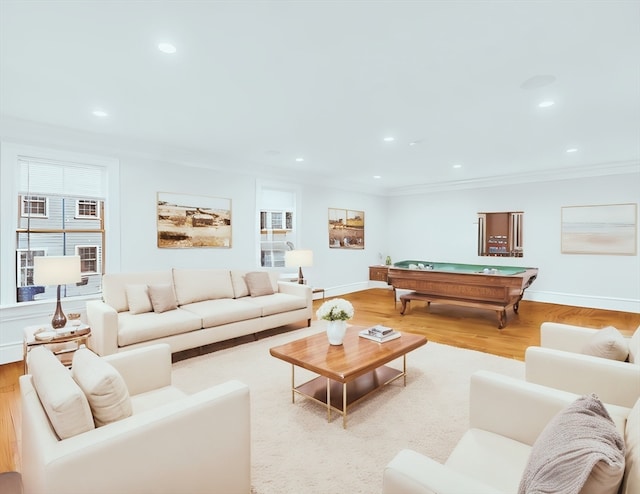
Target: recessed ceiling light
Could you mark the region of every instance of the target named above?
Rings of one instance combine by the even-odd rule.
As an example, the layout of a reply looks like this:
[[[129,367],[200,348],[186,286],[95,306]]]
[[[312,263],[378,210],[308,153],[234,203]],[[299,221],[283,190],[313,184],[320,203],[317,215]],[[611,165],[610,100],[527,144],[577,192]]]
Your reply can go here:
[[[567,150],[566,148],[566,153],[574,153],[578,151],[578,149],[576,148],[568,148]]]
[[[300,157],[298,157],[294,159],[296,160],[294,161],[299,162],[304,162],[304,158]]]
[[[395,141],[395,138],[390,136],[386,137],[385,137],[382,139],[386,142],[391,142]]]
[[[173,44],[164,42],[158,44],[158,49],[164,53],[171,54],[172,54],[176,52],[176,48]]]
[[[107,117],[108,115],[108,113],[102,110],[98,109],[97,109],[92,112],[92,113],[94,116],[101,117]]]
[[[418,145],[422,143],[422,140],[416,140],[408,143],[409,146],[414,146]]]
[[[456,169],[462,168],[462,164],[459,164],[457,163],[451,166]]]
[[[538,107],[543,108],[545,108],[553,106],[555,103],[554,101],[550,100],[546,100],[541,102],[538,104]]]
[[[373,178],[375,179],[379,179],[382,177],[379,175],[374,175]]]

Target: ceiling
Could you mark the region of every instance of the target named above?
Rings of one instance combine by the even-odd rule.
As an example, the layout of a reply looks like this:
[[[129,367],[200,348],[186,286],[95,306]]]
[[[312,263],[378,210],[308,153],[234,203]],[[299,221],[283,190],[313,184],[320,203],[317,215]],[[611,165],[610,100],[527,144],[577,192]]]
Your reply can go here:
[[[425,188],[474,183],[483,184],[638,168],[640,161],[640,1],[434,1],[310,1],[0,1],[0,114],[4,126],[27,122],[67,129],[125,151],[145,152],[194,165],[339,185],[349,189],[391,195]],[[159,42],[174,43],[177,52],[169,55],[156,49]],[[98,118],[91,113],[99,108],[108,114]],[[552,101],[556,104],[540,109],[541,101]]]

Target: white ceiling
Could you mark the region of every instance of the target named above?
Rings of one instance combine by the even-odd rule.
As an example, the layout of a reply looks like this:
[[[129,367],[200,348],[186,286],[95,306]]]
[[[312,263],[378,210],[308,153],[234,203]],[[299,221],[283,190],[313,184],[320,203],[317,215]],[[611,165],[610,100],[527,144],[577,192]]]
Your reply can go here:
[[[448,184],[491,183],[514,179],[515,175],[533,177],[633,166],[640,164],[640,1],[471,1],[267,1],[0,1],[0,113],[4,122],[34,122],[96,134],[118,147],[151,151],[194,164],[341,184],[348,188],[388,194]],[[526,81],[539,76],[553,76],[553,83],[534,88],[522,88]],[[161,40],[173,43],[178,51],[171,56],[156,49]],[[102,119],[91,114],[98,107],[109,113]],[[538,108],[539,101],[553,99],[552,107]],[[385,136],[394,136],[395,142],[383,142]]]

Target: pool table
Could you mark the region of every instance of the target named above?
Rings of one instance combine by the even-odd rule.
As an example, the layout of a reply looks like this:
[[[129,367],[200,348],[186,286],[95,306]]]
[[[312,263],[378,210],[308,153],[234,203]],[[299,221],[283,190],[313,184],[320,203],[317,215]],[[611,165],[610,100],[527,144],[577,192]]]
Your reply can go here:
[[[519,303],[525,291],[534,281],[538,274],[538,269],[529,267],[481,265],[408,260],[393,263],[388,272],[388,282],[396,289],[412,290],[412,292],[401,296],[402,307],[401,314],[405,313],[407,303],[413,300],[425,300],[428,305],[432,302],[494,310],[497,312],[499,330],[506,326],[506,310],[512,307],[517,314]]]

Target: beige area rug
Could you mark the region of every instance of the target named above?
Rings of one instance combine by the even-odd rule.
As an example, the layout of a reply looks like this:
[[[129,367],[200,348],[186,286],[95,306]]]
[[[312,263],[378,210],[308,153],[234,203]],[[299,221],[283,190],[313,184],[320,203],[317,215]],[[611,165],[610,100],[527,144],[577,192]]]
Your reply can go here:
[[[468,404],[469,378],[476,370],[485,369],[520,378],[524,378],[524,364],[518,361],[430,342],[407,355],[408,379],[406,389],[399,380],[359,402],[349,410],[347,429],[343,429],[341,416],[335,413],[327,423],[326,409],[312,401],[297,396],[295,405],[291,403],[291,366],[269,355],[269,348],[323,330],[318,322],[311,327],[175,363],[173,376],[174,384],[189,393],[232,379],[237,379],[249,385],[251,397],[252,443],[252,485],[254,494],[276,494],[379,493],[382,489],[382,474],[385,466],[400,449],[410,448],[443,462],[468,426]],[[296,370],[296,385],[312,374]],[[401,359],[391,365],[401,367]]]

